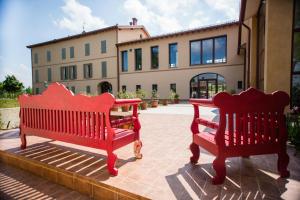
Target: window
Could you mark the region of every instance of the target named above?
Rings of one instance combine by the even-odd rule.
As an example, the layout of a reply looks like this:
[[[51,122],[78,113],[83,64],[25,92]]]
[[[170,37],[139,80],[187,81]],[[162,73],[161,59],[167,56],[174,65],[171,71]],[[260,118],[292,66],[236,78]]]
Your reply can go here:
[[[106,78],[107,76],[107,63],[108,62],[104,61],[102,62],[101,63],[101,68],[102,74],[102,78]]]
[[[214,63],[225,63],[226,61],[226,51],[227,47],[226,49],[227,41],[226,43],[227,38],[225,37],[219,37],[214,39]]]
[[[49,51],[47,51],[47,62],[50,62],[51,60],[51,52]]]
[[[90,54],[90,45],[91,44],[87,43],[85,45],[85,56],[89,56]]]
[[[91,63],[89,64],[85,64],[83,65],[84,69],[84,78],[92,78],[93,77],[93,73],[92,64]]]
[[[66,48],[62,48],[61,52],[61,56],[63,60],[66,59]]]
[[[34,72],[35,76],[35,82],[38,83],[39,81],[39,70],[36,69]]]
[[[38,83],[39,81],[39,72],[36,68],[35,73],[35,82]]]
[[[213,39],[208,39],[206,40],[202,40],[202,60],[203,64],[209,64],[213,63]]]
[[[293,47],[292,51],[293,51],[292,57],[293,57],[292,61],[291,90],[291,107],[300,107],[300,16],[299,18],[300,10],[300,1],[295,0],[294,7],[294,18],[293,37]]]
[[[52,70],[53,69],[49,68],[47,70],[48,74],[47,72],[48,76],[48,82],[51,82],[52,80]]]
[[[39,94],[40,92],[39,88],[35,88],[35,94]]]
[[[243,82],[242,81],[238,81],[237,83],[238,85],[238,89],[243,89]]]
[[[152,84],[152,92],[153,90],[158,91],[158,85],[156,84]]]
[[[126,85],[122,85],[122,91],[125,92],[126,90]]]
[[[36,52],[34,55],[34,64],[38,64],[38,54]]]
[[[142,50],[140,47],[139,49],[135,49],[135,69],[136,71],[141,70],[142,70]]]
[[[70,49],[70,58],[74,58],[74,47],[70,47],[69,51]]]
[[[90,86],[86,86],[86,93],[89,94],[91,93],[91,90]]]
[[[224,63],[228,60],[226,59],[227,55],[227,38],[226,36],[223,36],[219,37],[215,37],[215,38],[199,40],[190,42],[190,65],[208,64],[217,63]]]
[[[60,68],[61,72],[61,80],[68,80],[68,79],[69,75],[68,77],[69,72],[68,71],[68,67],[62,67]]]
[[[201,41],[191,41],[190,44],[190,64],[193,65],[201,64]]]
[[[72,85],[71,90],[75,95],[76,90],[75,92],[75,86],[73,86]]]
[[[102,40],[104,41],[101,41],[101,53],[106,53],[107,52],[106,45],[106,40]]]
[[[170,90],[176,93],[176,83],[172,83],[171,85],[170,83]]]
[[[159,48],[158,46],[155,46],[151,47],[151,68],[153,69],[157,69],[159,66]]]
[[[169,66],[172,68],[177,66],[178,64],[178,56],[177,43],[172,43],[174,44],[169,44]]]
[[[141,89],[141,85],[136,85],[136,91],[140,90]]]
[[[77,79],[77,66],[75,65],[71,66],[69,66],[69,79],[74,80],[72,79]]]
[[[128,70],[128,51],[123,51],[121,52],[122,56],[122,72],[127,72]]]

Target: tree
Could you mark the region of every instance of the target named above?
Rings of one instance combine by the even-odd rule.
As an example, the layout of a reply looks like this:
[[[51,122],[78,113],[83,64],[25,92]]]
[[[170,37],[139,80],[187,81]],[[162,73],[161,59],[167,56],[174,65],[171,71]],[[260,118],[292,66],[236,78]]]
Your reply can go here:
[[[24,93],[28,94],[32,94],[32,88],[31,87],[27,87],[26,89],[25,87]]]
[[[2,84],[3,84],[3,89],[7,92],[11,93],[18,92],[22,92],[22,91],[24,88],[23,83],[18,80],[14,75],[7,75],[5,78],[5,79]]]

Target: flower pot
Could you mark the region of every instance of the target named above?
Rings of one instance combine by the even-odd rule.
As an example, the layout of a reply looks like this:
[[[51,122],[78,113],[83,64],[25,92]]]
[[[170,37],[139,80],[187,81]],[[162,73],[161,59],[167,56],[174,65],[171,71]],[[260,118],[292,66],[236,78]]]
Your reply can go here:
[[[151,100],[151,107],[155,108],[158,107],[158,100]]]
[[[143,101],[140,105],[141,105],[141,110],[146,110],[147,108],[147,102]]]
[[[113,111],[118,111],[118,107],[114,107],[110,110]]]
[[[122,112],[128,112],[130,107],[129,105],[126,105],[122,106]]]
[[[174,103],[177,104],[179,103],[179,99],[174,99]]]
[[[163,105],[166,106],[168,105],[168,100],[167,99],[163,99],[162,102]]]

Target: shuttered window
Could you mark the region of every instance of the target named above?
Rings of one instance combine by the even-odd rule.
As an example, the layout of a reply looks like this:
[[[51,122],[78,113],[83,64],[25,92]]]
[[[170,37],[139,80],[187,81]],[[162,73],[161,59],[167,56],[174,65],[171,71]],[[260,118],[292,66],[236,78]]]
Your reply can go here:
[[[91,44],[87,43],[85,45],[85,56],[89,56],[90,54],[90,45]]]
[[[84,64],[83,66],[84,74],[84,78],[92,78],[93,76],[93,70],[91,62],[90,64]]]
[[[53,81],[52,80],[52,70],[53,69],[49,68],[47,69],[48,81],[49,82]]]
[[[62,48],[61,52],[61,56],[63,60],[66,59],[66,48]]]
[[[102,40],[104,41],[101,41],[101,53],[106,53],[107,52],[106,45],[106,40]]]
[[[102,76],[102,78],[106,78],[107,76],[107,63],[108,62],[105,61],[101,62]]]

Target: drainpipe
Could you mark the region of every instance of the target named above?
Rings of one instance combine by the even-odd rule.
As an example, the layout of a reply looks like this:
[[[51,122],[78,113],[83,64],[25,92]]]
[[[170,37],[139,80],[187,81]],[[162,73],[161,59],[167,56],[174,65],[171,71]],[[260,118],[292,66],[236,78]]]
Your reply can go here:
[[[250,49],[251,35],[251,31],[250,27],[243,23],[242,24],[248,31],[248,42],[247,42],[248,44],[246,52],[247,53],[248,67],[247,65],[248,70],[247,77],[247,87],[251,86],[250,85],[250,79],[249,81],[250,77]],[[246,79],[246,62],[245,64],[244,79],[245,81]],[[246,89],[245,85],[246,85],[244,80],[244,90]]]
[[[116,41],[117,45],[116,43],[117,51],[117,92],[121,91],[120,90],[120,74],[119,70],[120,72],[119,67],[119,50],[118,41],[119,43],[118,38],[118,27],[117,25],[116,37]]]

